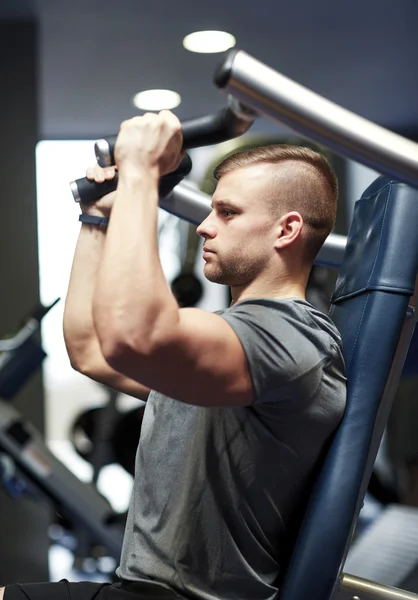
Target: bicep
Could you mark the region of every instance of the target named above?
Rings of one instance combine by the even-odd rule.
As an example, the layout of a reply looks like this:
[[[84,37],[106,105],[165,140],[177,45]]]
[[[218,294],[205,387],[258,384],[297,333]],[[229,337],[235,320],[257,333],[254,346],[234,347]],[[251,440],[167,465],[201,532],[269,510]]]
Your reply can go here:
[[[148,355],[139,355],[132,349],[126,349],[111,361],[112,365],[129,377],[142,381],[153,389],[172,398],[191,404],[206,406],[239,406],[252,404],[253,398],[253,388],[247,359],[244,350],[238,337],[232,328],[221,316],[194,308],[179,309],[178,323],[158,341]]]
[[[114,368],[128,376],[169,397],[191,404],[206,406],[243,406],[262,402],[277,403],[282,400],[282,391],[285,386],[298,380],[318,363],[318,352],[305,338],[299,323],[295,317],[284,318],[277,309],[271,310],[264,306],[254,303],[254,305],[237,307],[230,311],[225,311],[222,316],[194,308],[179,309],[175,324],[160,330],[160,334],[152,345],[141,351],[120,342],[106,358]]]
[[[160,386],[160,391],[168,395],[170,389],[177,395],[171,396],[193,404],[209,406],[239,406],[262,402],[277,403],[282,399],[281,390],[290,383],[299,380],[302,375],[312,369],[318,362],[318,354],[299,332],[299,326],[284,317],[276,310],[269,310],[261,305],[240,306],[224,312],[222,316],[197,309],[181,309],[178,327],[173,330],[172,337],[167,337],[161,346],[158,363],[162,366],[159,383],[155,374],[155,386]]]

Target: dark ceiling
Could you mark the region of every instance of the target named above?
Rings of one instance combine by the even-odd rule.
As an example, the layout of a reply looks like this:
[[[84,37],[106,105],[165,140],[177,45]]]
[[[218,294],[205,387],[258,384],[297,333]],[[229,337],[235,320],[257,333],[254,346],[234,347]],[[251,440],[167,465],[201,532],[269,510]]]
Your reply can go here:
[[[223,55],[192,54],[183,49],[181,41],[186,34],[200,29],[225,29],[237,37],[237,46],[285,75],[345,107],[384,126],[406,132],[418,132],[418,0],[211,0],[205,3],[194,0],[100,0],[0,0],[0,19],[34,17],[39,21],[40,111],[40,133],[42,138],[96,138],[116,131],[122,120],[139,113],[131,104],[131,97],[140,90],[154,87],[176,89],[184,100],[175,112],[182,120],[213,112],[225,105],[226,99],[212,84],[212,76]],[[281,128],[272,122],[262,119],[257,122],[257,130],[276,132]]]

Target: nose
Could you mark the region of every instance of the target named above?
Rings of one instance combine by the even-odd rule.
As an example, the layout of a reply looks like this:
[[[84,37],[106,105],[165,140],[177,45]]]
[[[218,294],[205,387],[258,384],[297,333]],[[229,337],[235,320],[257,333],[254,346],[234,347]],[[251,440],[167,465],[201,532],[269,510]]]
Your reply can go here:
[[[196,231],[198,235],[206,239],[209,238],[214,238],[216,235],[216,230],[214,221],[211,217],[212,213],[197,227]]]

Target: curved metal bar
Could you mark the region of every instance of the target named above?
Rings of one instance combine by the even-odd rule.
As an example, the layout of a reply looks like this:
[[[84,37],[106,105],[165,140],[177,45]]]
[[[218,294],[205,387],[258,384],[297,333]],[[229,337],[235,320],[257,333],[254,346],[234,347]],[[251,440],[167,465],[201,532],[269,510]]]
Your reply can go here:
[[[252,125],[257,115],[246,106],[241,106],[236,98],[228,98],[228,106],[214,114],[207,115],[189,120],[182,123],[183,145],[184,150],[220,143],[237,137],[245,133]],[[115,164],[114,152],[117,135],[97,140],[94,147],[96,156],[98,163],[101,167],[107,167]]]
[[[418,188],[418,144],[406,139],[347,110],[298,84],[240,50],[233,50],[215,73],[215,84],[226,93],[234,95],[240,102],[265,115],[290,127],[301,134],[327,146],[337,152],[364,164],[376,170],[412,185]]]

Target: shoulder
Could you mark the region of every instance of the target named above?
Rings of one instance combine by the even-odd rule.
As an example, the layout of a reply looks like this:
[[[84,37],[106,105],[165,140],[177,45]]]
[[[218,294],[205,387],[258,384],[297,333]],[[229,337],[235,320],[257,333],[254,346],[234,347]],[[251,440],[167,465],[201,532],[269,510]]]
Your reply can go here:
[[[263,330],[272,336],[285,333],[291,336],[288,340],[302,337],[307,344],[311,343],[317,346],[328,345],[333,345],[341,346],[341,337],[335,325],[329,317],[305,300],[297,298],[281,299],[260,298],[241,301],[227,309],[218,313],[231,324],[239,325],[239,323],[252,325],[258,330]]]
[[[234,330],[244,348],[253,378],[263,382],[263,387],[274,388],[294,381],[309,373],[313,376],[315,370],[319,377],[321,365],[330,362],[340,355],[341,340],[336,327],[328,317],[306,301],[299,299],[274,299],[262,298],[241,301],[220,313]]]
[[[291,399],[293,407],[297,397],[309,398],[318,387],[325,373],[333,366],[335,367],[334,377],[343,375],[344,369],[341,347],[341,337],[336,327],[329,317],[306,301],[299,299],[256,299],[240,302],[224,311],[222,315],[236,332],[245,350],[256,394],[256,401],[271,404]],[[280,396],[276,395],[280,389]]]

